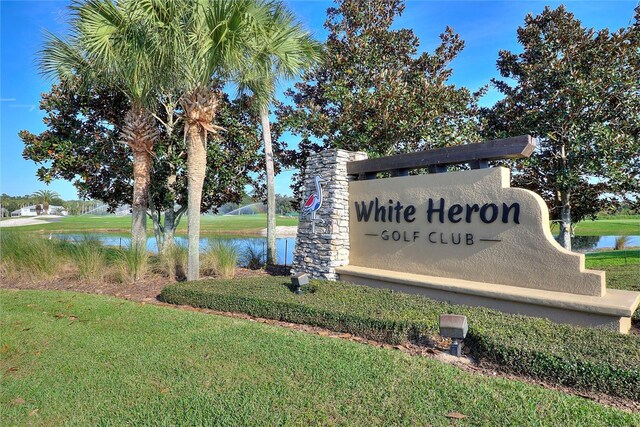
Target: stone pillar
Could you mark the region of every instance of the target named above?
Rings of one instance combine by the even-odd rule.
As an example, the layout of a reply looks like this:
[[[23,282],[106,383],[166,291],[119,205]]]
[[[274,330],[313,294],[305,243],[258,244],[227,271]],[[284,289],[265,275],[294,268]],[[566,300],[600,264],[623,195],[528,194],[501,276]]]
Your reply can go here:
[[[322,184],[323,198],[322,205],[316,214],[315,235],[312,231],[311,216],[301,217],[298,228],[291,274],[306,273],[314,278],[336,280],[337,276],[334,268],[347,265],[349,261],[349,207],[348,182],[355,178],[347,176],[346,169],[347,162],[367,159],[366,153],[332,149],[313,154],[308,160],[305,175],[305,189],[301,207],[311,194],[315,192],[315,186],[314,177],[319,176],[327,182]]]

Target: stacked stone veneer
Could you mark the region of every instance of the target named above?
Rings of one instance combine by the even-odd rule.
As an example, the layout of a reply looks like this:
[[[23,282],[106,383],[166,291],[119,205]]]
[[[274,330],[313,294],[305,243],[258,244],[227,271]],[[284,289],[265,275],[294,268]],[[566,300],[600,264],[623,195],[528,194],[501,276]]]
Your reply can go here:
[[[313,155],[308,159],[305,175],[305,187],[303,204],[307,197],[315,191],[314,176],[319,176],[327,182],[322,184],[323,202],[321,207],[316,214],[316,220],[315,233],[312,233],[311,216],[301,217],[298,227],[297,236],[292,267],[292,274],[301,273],[306,273],[315,278],[337,280],[337,275],[334,268],[349,264],[349,205],[348,182],[356,177],[347,176],[346,167],[347,162],[367,159],[367,154],[360,152],[354,152],[333,149],[320,152]]]

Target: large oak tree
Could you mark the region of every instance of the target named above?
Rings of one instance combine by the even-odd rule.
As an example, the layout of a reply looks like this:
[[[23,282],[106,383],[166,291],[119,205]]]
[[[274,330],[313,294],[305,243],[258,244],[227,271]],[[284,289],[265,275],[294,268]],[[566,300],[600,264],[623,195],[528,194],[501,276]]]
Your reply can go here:
[[[488,136],[529,133],[538,138],[539,146],[533,157],[517,166],[520,170],[513,176],[516,184],[529,188],[543,195],[550,206],[552,214],[560,221],[560,241],[566,249],[571,249],[570,232],[573,222],[591,216],[617,200],[638,200],[640,184],[640,8],[636,8],[634,21],[629,27],[613,32],[586,28],[563,6],[553,10],[548,7],[538,16],[527,15],[524,25],[518,29],[518,39],[523,49],[522,53],[500,52],[497,64],[502,76],[510,80],[495,80],[494,84],[506,96],[487,114]]]
[[[452,71],[450,64],[464,47],[464,41],[448,26],[441,36],[441,43],[433,53],[418,53],[419,41],[411,29],[392,29],[393,21],[404,12],[404,2],[400,0],[339,0],[336,8],[328,8],[325,28],[329,31],[323,63],[303,75],[302,81],[286,93],[294,105],[279,105],[278,116],[282,128],[300,138],[299,150],[291,155],[290,161],[296,166],[304,168],[307,153],[325,148],[337,148],[367,152],[372,156],[380,156],[479,141],[476,119],[478,94],[473,94],[467,89],[448,83]]]
[[[132,203],[132,154],[125,145],[118,142],[124,125],[120,112],[128,109],[129,101],[119,90],[103,85],[88,86],[65,80],[43,95],[39,106],[45,113],[44,122],[48,129],[37,135],[25,130],[19,133],[25,145],[23,156],[39,164],[37,177],[46,183],[54,179],[65,179],[73,182],[81,197],[102,200],[113,210],[120,205]],[[257,185],[258,173],[264,168],[259,155],[260,135],[254,124],[258,119],[250,105],[251,98],[245,97],[232,101],[214,85],[220,99],[218,114],[219,123],[227,130],[223,133],[208,135],[208,162],[200,208],[203,212],[214,211],[225,203],[240,201],[246,185]],[[161,127],[150,169],[149,208],[146,213],[153,221],[159,248],[172,245],[173,236],[187,205],[186,147],[184,143],[184,125],[178,120],[179,110],[164,109],[160,104],[156,110],[165,112],[157,118],[173,127]]]

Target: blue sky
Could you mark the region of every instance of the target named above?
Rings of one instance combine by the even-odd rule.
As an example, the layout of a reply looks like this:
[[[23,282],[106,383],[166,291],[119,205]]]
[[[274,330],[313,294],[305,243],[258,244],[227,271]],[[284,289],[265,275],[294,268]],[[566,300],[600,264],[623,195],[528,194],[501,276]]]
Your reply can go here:
[[[15,195],[30,194],[46,186],[35,177],[37,165],[22,158],[22,143],[17,134],[23,128],[37,134],[45,129],[42,120],[43,114],[38,108],[40,94],[49,90],[51,83],[39,75],[36,68],[36,54],[41,46],[44,29],[60,35],[65,29],[67,1],[0,0],[0,138],[0,193]],[[499,76],[495,65],[499,49],[520,52],[516,37],[516,31],[528,13],[539,14],[547,5],[556,8],[561,2],[525,1],[408,1],[404,14],[393,25],[398,28],[412,28],[421,41],[420,50],[433,51],[439,44],[438,36],[448,24],[466,41],[466,48],[452,64],[454,73],[450,82],[474,90],[489,82],[490,78]],[[587,27],[616,29],[629,25],[637,1],[565,1],[566,6]],[[333,1],[287,1],[287,4],[318,40],[325,41],[327,34],[323,27],[327,8],[333,6]],[[64,199],[75,199],[78,195],[70,182],[56,180],[48,187],[61,194]],[[291,170],[276,176],[276,192],[290,195]],[[500,96],[491,89],[481,102],[485,105],[492,105]],[[296,144],[296,140],[288,140],[288,144]],[[281,87],[280,94],[286,88],[287,84]]]

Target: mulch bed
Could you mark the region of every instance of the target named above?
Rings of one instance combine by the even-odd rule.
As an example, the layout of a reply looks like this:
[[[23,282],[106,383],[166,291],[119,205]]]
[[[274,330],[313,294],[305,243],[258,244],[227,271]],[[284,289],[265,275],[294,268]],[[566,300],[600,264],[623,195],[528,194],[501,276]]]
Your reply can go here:
[[[61,290],[110,295],[140,302],[146,302],[157,301],[157,297],[165,286],[171,282],[166,276],[151,274],[133,284],[129,284],[105,281],[99,282],[85,282],[71,276],[63,276],[45,280],[18,282],[12,282],[0,277],[0,287],[10,289],[55,290]],[[265,269],[254,270],[245,268],[237,268],[235,277],[240,278],[244,277],[275,276],[289,276],[290,267],[280,266],[269,266]],[[202,276],[201,279],[216,279],[212,276]]]
[[[370,340],[346,333],[337,332],[318,327],[255,317],[241,313],[225,312],[188,306],[178,306],[161,302],[157,298],[161,291],[168,283],[168,278],[158,275],[153,275],[132,285],[117,283],[89,283],[62,277],[44,281],[12,283],[0,278],[0,287],[7,289],[61,290],[110,295],[145,304],[152,304],[179,309],[244,319],[312,334],[351,341],[383,348],[398,350],[414,356],[430,357],[456,366],[468,372],[476,373],[492,377],[497,377],[515,380],[556,390],[588,399],[629,412],[640,412],[640,402],[608,395],[603,393],[578,391],[572,388],[527,377],[504,373],[499,366],[477,361],[468,356],[457,358],[449,355],[447,350],[449,342],[445,339],[425,345],[425,343],[406,343],[402,345],[391,345]],[[279,266],[270,266],[265,269],[253,270],[238,267],[235,277],[289,276],[291,267]],[[632,333],[640,333],[637,322],[633,328]],[[202,277],[202,279],[210,279],[216,277]]]

